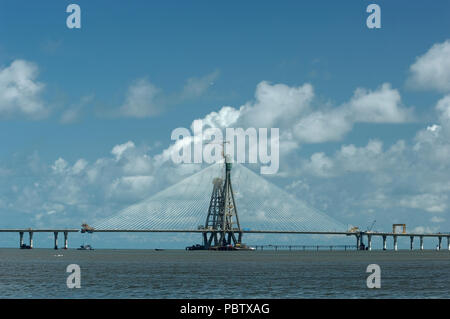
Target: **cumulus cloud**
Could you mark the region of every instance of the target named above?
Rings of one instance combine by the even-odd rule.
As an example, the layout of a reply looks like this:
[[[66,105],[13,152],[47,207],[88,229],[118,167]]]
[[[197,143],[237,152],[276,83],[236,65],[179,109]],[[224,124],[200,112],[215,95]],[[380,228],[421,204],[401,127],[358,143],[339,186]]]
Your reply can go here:
[[[331,141],[338,141],[342,139],[346,133],[348,133],[352,128],[353,124],[350,117],[345,110],[339,109],[338,110],[320,111],[314,112],[302,118],[294,125],[293,130],[294,135],[301,143],[321,143]]]
[[[413,86],[414,88],[428,90],[434,90],[440,92],[450,92],[450,40],[447,40],[442,43],[434,44],[424,55],[420,56],[416,59],[415,63],[410,66],[410,76],[408,80],[409,85]]]
[[[0,117],[25,116],[29,118],[36,119],[42,118],[47,116],[49,111],[44,105],[41,96],[45,85],[43,83],[36,81],[38,74],[38,68],[36,64],[23,60],[15,60],[7,67],[0,70]]]
[[[395,210],[400,219],[413,209],[424,213],[430,220],[430,213],[444,215],[449,206],[449,199],[447,194],[450,190],[449,176],[450,140],[445,133],[448,126],[450,101],[447,95],[436,104],[437,122],[419,131],[411,143],[400,140],[390,145],[374,138],[363,145],[345,144],[329,155],[323,151],[310,154],[304,158],[292,152],[305,143],[318,143],[341,140],[358,122],[387,123],[401,123],[412,120],[412,111],[402,105],[400,94],[387,83],[373,90],[358,88],[347,102],[336,106],[320,104],[315,98],[312,85],[291,86],[262,82],[256,87],[254,99],[238,107],[225,106],[202,117],[204,125],[223,129],[227,127],[280,127],[280,146],[282,156],[294,155],[295,169],[282,176],[290,178],[301,176],[302,183],[291,183],[291,192],[299,191],[299,197],[310,196],[308,200],[316,208],[339,210],[341,219],[349,215],[373,219],[372,215],[382,211],[388,216]],[[38,185],[18,186],[15,190],[24,203],[55,213],[39,215],[42,222],[71,210],[79,212],[90,210],[104,217],[118,208],[144,198],[174,182],[201,169],[201,165],[176,165],[171,162],[171,154],[179,150],[186,143],[201,142],[191,138],[173,143],[157,154],[150,154],[149,149],[130,141],[115,145],[108,156],[88,161],[81,159],[72,162],[59,158],[46,168],[51,174],[44,173]],[[8,205],[5,201],[6,195],[2,200],[2,205]],[[304,190],[306,186],[309,192],[305,195]],[[97,203],[107,203],[101,207]]]
[[[356,122],[379,123],[402,123],[410,121],[413,119],[412,110],[401,107],[401,97],[398,90],[392,89],[390,83],[384,83],[381,87],[374,91],[366,90],[368,89],[358,88],[355,92],[348,105],[348,110],[355,123]]]
[[[161,92],[161,90],[153,85],[146,79],[137,79],[129,88],[126,96],[125,103],[121,106],[120,111],[124,116],[139,118],[142,118],[154,116],[161,112],[161,106],[158,102],[158,98]]]
[[[303,113],[309,108],[311,102],[314,97],[314,91],[312,85],[307,83],[301,86],[295,87],[290,87],[284,84],[270,84],[266,80],[257,85],[254,102],[248,102],[240,108],[241,114],[241,121],[248,126],[255,127],[263,127],[268,128],[289,123]]]
[[[127,150],[135,148],[135,146],[134,142],[130,141],[127,142],[123,144],[119,144],[113,147],[113,148],[111,151],[112,154],[115,155],[116,160],[120,160],[121,157]]]
[[[399,206],[402,206],[410,208],[421,209],[431,213],[440,213],[444,212],[447,208],[447,204],[448,198],[446,195],[440,194],[441,195],[434,194],[424,193],[426,194],[421,194],[410,196],[406,196],[399,201]]]
[[[188,79],[180,92],[176,92],[172,94],[168,94],[150,82],[145,78],[136,79],[128,88],[124,102],[115,115],[136,118],[146,118],[156,116],[172,106],[183,102],[187,100],[197,98],[205,94],[210,87],[214,84],[213,82],[219,75],[219,71],[215,71],[202,77],[193,77]]]

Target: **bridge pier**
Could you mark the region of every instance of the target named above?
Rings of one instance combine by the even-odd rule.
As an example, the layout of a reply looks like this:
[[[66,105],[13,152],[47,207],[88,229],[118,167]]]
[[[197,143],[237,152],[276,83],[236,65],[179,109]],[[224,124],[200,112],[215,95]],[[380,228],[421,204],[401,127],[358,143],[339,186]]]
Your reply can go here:
[[[447,237],[447,244],[448,248],[447,248],[450,252],[450,237]]]
[[[413,245],[414,241],[414,236],[410,236],[410,250],[413,250],[414,249]]]
[[[360,249],[361,241],[361,236],[358,234],[354,236],[356,236],[356,242],[357,240],[356,246],[358,251]]]
[[[383,240],[383,250],[386,250],[387,248],[387,243],[386,242],[387,236],[385,235],[382,236]]]
[[[393,236],[394,244],[394,251],[397,251],[398,250],[398,246],[397,237],[396,235]]]
[[[33,248],[33,232],[29,232],[29,244],[30,248]]]
[[[19,232],[20,238],[20,247],[19,245],[20,249],[23,245],[24,243],[23,236],[24,238],[24,232]]]
[[[440,251],[442,247],[442,238],[440,235],[438,238],[438,250]]]
[[[420,238],[420,250],[424,250],[424,245],[423,236],[418,237]]]
[[[64,249],[68,249],[68,232],[64,232]]]
[[[370,252],[372,249],[372,235],[368,234],[367,236],[368,242],[368,248],[367,248]]]
[[[58,248],[58,243],[57,238],[58,240],[58,232],[54,232],[54,249],[57,250]]]

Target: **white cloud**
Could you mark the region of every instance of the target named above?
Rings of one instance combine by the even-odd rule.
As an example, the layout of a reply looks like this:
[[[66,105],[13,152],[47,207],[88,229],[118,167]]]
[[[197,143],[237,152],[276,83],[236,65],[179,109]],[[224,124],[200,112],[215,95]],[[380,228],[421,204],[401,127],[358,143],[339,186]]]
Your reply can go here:
[[[331,141],[338,141],[342,139],[344,135],[350,131],[353,125],[348,115],[342,110],[332,110],[330,111],[320,111],[312,113],[300,119],[293,128],[294,135],[300,142],[307,143],[319,143]]]
[[[135,144],[131,141],[128,141],[128,142],[114,146],[112,150],[111,149],[111,154],[115,155],[116,159],[116,160],[120,160],[125,151],[135,148]]]
[[[241,114],[241,111],[229,106],[224,106],[217,112],[212,112],[205,116],[202,120],[204,125],[212,127],[224,128],[232,126],[236,123],[239,118]]]
[[[411,65],[410,70],[411,75],[408,80],[409,85],[419,89],[435,90],[439,92],[450,92],[450,40],[447,40],[442,43],[435,44],[423,55],[417,58],[414,64]]]
[[[9,67],[0,69],[0,117],[9,117],[21,115],[34,119],[42,118],[47,116],[49,112],[41,99],[41,94],[44,88],[44,84],[36,81],[38,73],[38,68],[36,64],[22,60],[14,60]]]
[[[439,100],[436,106],[436,108],[439,113],[439,121],[444,128],[449,137],[450,137],[450,95],[447,95],[440,100]]]
[[[304,164],[304,170],[309,172],[316,176],[325,177],[330,177],[334,176],[334,164],[333,160],[326,156],[324,152],[318,152],[320,153],[315,153],[311,156],[309,161]]]
[[[125,116],[131,117],[142,118],[154,116],[161,112],[161,105],[159,105],[157,100],[161,90],[152,84],[146,79],[137,79],[128,89],[126,97],[125,102],[120,109],[121,113]]]
[[[258,84],[256,89],[254,102],[250,102],[241,107],[241,120],[246,126],[267,128],[278,127],[277,125],[285,125],[290,123],[309,108],[311,102],[314,97],[314,91],[312,85],[307,83],[301,86],[295,87],[290,87],[284,84],[273,84],[263,81]]]
[[[426,193],[427,194],[422,194],[410,196],[406,196],[399,201],[399,206],[424,210],[428,212],[435,213],[440,213],[444,212],[447,208],[447,203],[448,197],[445,195],[430,194]]]
[[[187,80],[182,92],[180,95],[180,99],[186,99],[198,97],[204,94],[210,86],[214,85],[214,80],[216,80],[219,74],[218,70],[211,73],[199,78],[194,77]]]
[[[170,107],[190,99],[197,98],[205,94],[209,88],[213,85],[213,82],[218,76],[220,72],[216,71],[199,78],[194,77],[189,78],[181,91],[170,94],[163,92],[163,90],[151,83],[145,78],[138,79],[129,86],[124,103],[119,109],[116,115],[137,118],[144,118],[153,117],[158,115]]]
[[[348,110],[353,118],[355,122],[380,123],[401,123],[411,121],[413,117],[411,109],[406,109],[401,106],[401,97],[399,92],[391,87],[390,83],[384,83],[381,87],[374,91],[359,88],[355,91],[354,95],[350,101],[348,106]]]

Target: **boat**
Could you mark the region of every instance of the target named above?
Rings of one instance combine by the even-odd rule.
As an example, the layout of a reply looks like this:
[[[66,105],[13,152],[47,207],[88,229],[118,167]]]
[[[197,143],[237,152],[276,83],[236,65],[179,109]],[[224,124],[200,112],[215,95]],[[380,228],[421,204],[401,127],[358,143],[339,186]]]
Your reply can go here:
[[[205,246],[198,244],[190,246],[189,246],[184,249],[188,250],[205,250]]]
[[[92,246],[88,244],[86,245],[82,245],[78,248],[76,249],[79,250],[95,250],[91,247]]]
[[[247,250],[245,251],[249,250],[252,251],[257,250],[253,247],[249,246],[245,244],[238,244],[240,243],[236,244],[233,248],[233,250]]]

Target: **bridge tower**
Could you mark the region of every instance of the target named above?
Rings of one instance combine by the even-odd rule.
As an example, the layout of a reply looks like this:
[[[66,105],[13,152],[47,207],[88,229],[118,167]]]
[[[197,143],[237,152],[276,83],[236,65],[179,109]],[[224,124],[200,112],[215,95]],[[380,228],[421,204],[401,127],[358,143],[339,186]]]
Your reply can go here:
[[[203,234],[203,244],[207,249],[213,246],[224,247],[222,246],[241,244],[242,238],[242,233],[240,227],[238,215],[231,180],[231,173],[232,165],[231,160],[227,155],[225,158],[225,180],[216,177],[213,181],[213,190],[205,226],[205,231]],[[207,231],[211,229],[211,233]]]

